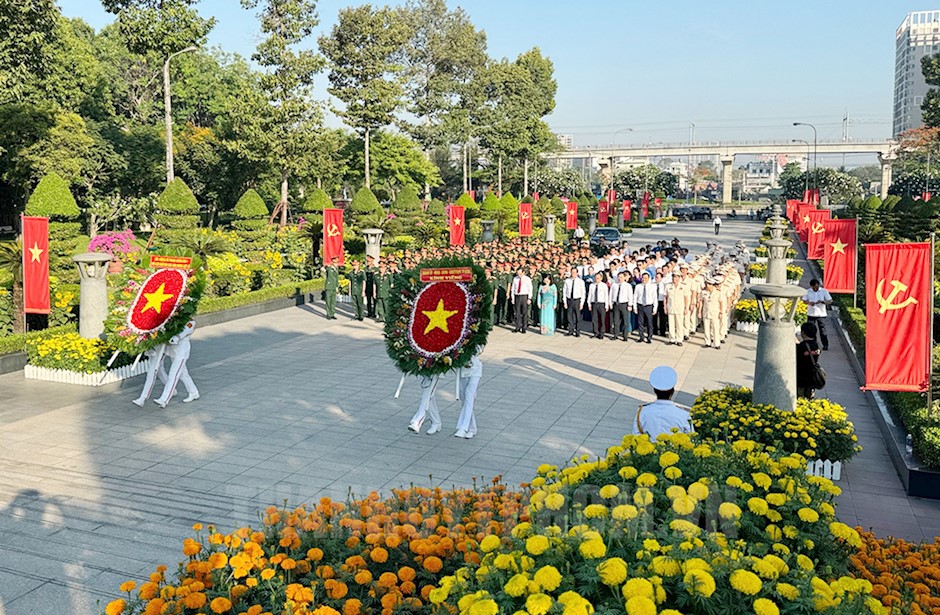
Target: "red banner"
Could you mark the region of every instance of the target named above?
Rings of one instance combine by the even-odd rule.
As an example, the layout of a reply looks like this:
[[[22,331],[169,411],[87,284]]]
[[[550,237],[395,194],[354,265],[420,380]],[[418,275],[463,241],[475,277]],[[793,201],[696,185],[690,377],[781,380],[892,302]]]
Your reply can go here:
[[[608,200],[602,200],[598,202],[598,222],[599,226],[607,226],[608,222],[609,213]]]
[[[810,220],[808,226],[808,237],[807,258],[815,260],[824,259],[824,222],[831,219],[831,210],[813,210],[809,212]]]
[[[797,212],[797,221],[795,225],[800,241],[806,243],[808,236],[809,223],[810,221],[809,212],[815,210],[814,206],[810,204],[799,204]]]
[[[475,195],[476,191],[474,190],[469,190],[467,193],[474,202],[475,202]]]
[[[931,192],[930,192],[924,191],[921,196],[922,200],[926,202],[931,200],[932,196]]]
[[[910,391],[924,391],[929,386],[930,352],[930,328],[933,308],[932,261],[932,247],[930,243],[907,243],[903,244],[866,244],[866,388],[877,390]]]
[[[50,299],[48,217],[32,217],[22,216],[23,251],[22,253],[24,302],[23,313],[49,314],[51,310]],[[18,305],[13,309],[19,309]]]
[[[578,224],[578,202],[566,202],[566,230],[573,230],[577,228]]]
[[[540,193],[538,192],[533,192],[532,197],[534,202],[536,202],[538,201],[540,197]]]
[[[470,282],[473,278],[472,267],[452,267],[450,268],[425,268],[419,270],[419,278],[422,283],[441,282]]]
[[[465,211],[463,206],[453,205],[450,209],[449,217],[450,223],[450,245],[455,246],[461,246],[465,244]]]
[[[532,234],[532,203],[519,203],[519,234],[523,237],[530,237]]]
[[[812,190],[806,189],[803,194],[802,202],[805,203],[809,204],[812,202],[812,198],[813,192]]]
[[[815,206],[818,206],[820,201],[820,191],[818,188],[811,190],[811,199],[810,203]]]
[[[607,191],[607,197],[606,202],[609,204],[610,208],[613,208],[613,204],[616,203],[617,194],[616,190],[611,189]]]
[[[823,245],[824,249],[824,287],[831,293],[855,293],[856,289],[857,271],[856,219],[838,219],[836,220],[827,220],[823,223],[824,229]]]
[[[323,219],[323,230],[324,236],[323,243],[324,263],[329,264],[333,257],[338,257],[340,264],[345,264],[343,236],[343,209],[324,208]]]
[[[622,204],[622,212],[623,220],[628,222],[631,218],[631,212],[632,204],[631,200],[624,200]]]
[[[150,256],[150,268],[157,269],[190,269],[192,264],[193,257],[160,255],[155,254]]]

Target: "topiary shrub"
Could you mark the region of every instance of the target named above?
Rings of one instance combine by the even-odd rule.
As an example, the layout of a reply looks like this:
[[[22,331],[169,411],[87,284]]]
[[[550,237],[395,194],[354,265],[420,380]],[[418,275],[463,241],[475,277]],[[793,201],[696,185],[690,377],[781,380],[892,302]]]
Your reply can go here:
[[[233,210],[234,218],[232,224],[240,241],[239,250],[239,255],[249,260],[255,261],[260,260],[262,252],[271,244],[273,237],[268,222],[269,211],[261,196],[253,189],[249,189],[240,197]]]
[[[402,230],[407,233],[411,233],[413,231],[417,221],[421,219],[423,212],[421,201],[416,190],[413,186],[408,186],[399,192],[391,206],[391,210],[401,225]]]
[[[351,205],[351,209],[354,215],[361,216],[372,214],[380,211],[382,207],[374,193],[368,187],[362,187],[357,191],[352,200]]]
[[[485,196],[481,208],[481,215],[484,219],[491,220],[498,220],[499,212],[501,205],[501,201],[492,191],[488,191]]]
[[[28,200],[25,210],[27,216],[49,217],[49,246],[50,275],[60,278],[64,282],[72,282],[78,280],[78,271],[71,257],[78,251],[78,238],[81,234],[81,225],[78,221],[81,212],[70,190],[68,182],[53,171],[41,179]]]
[[[320,188],[316,188],[303,203],[300,210],[305,213],[317,213],[322,214],[323,210],[327,208],[333,208],[334,204],[332,200],[326,192]]]
[[[239,199],[235,206],[233,211],[235,219],[256,219],[265,217],[269,215],[268,209],[260,195],[253,189],[248,189]]]
[[[158,226],[157,236],[162,243],[170,243],[176,238],[189,230],[199,227],[200,222],[198,201],[191,190],[182,179],[177,178],[168,184],[158,198],[155,207],[154,220]]]

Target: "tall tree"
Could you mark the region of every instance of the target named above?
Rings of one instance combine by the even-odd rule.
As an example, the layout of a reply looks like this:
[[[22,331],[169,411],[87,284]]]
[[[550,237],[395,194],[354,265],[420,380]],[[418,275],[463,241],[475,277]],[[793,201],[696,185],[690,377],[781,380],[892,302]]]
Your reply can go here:
[[[528,138],[522,153],[524,165],[524,185],[528,193],[528,162],[558,144],[543,118],[554,110],[557,84],[553,76],[554,69],[551,60],[543,56],[539,48],[535,47],[519,56],[516,63],[529,73],[533,91],[530,100],[532,111],[523,129]]]
[[[239,130],[247,138],[241,142],[243,151],[253,150],[254,156],[268,159],[278,169],[280,178],[280,199],[272,215],[272,219],[279,214],[281,226],[287,225],[289,204],[289,179],[305,168],[311,155],[313,138],[319,130],[321,119],[320,107],[311,98],[311,88],[315,74],[323,68],[323,58],[311,50],[298,48],[311,33],[318,23],[314,0],[242,0],[243,7],[250,9],[262,6],[259,15],[262,33],[266,36],[258,45],[252,59],[266,70],[259,80],[265,100],[247,100],[237,106]]]
[[[940,127],[940,88],[940,54],[934,54],[925,56],[921,58],[921,68],[924,79],[927,85],[931,86],[924,97],[921,107],[922,113],[922,119],[925,125],[932,128]]]
[[[364,183],[367,188],[371,186],[370,153],[370,137],[373,132],[391,124],[395,113],[403,104],[402,59],[405,44],[410,37],[408,24],[401,12],[386,7],[375,10],[370,4],[340,10],[337,23],[329,35],[319,38],[320,49],[330,63],[328,91],[345,105],[337,112],[349,126],[362,135],[364,143]]]
[[[45,75],[49,67],[48,47],[55,38],[60,12],[54,0],[17,0],[0,2],[0,102],[19,99],[26,83]]]

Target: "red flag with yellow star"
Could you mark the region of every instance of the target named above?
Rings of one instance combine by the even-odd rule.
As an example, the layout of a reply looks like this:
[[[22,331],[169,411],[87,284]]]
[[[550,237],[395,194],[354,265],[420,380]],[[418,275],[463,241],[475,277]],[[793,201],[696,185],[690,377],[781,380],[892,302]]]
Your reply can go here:
[[[530,237],[532,234],[532,203],[526,203],[524,202],[519,204],[519,235],[522,237]]]
[[[824,252],[824,287],[831,293],[856,293],[857,268],[856,219],[831,219],[823,222],[824,232],[822,241]]]
[[[463,206],[453,205],[450,208],[449,220],[450,218],[450,245],[455,246],[460,246],[465,245],[465,209]]]
[[[809,212],[816,210],[814,205],[802,203],[798,206],[797,215],[797,220],[795,223],[795,227],[800,241],[807,242],[809,225],[810,221]]]
[[[932,258],[932,243],[865,244],[866,270],[866,388],[876,390],[905,391],[925,391],[929,386],[931,340],[930,333],[933,309]]]
[[[808,229],[807,258],[815,260],[824,259],[824,222],[831,219],[831,210],[812,210],[808,213],[810,218]]]
[[[566,230],[573,230],[577,228],[578,224],[578,203],[575,201],[570,201],[566,203]]]
[[[51,310],[50,299],[49,266],[49,259],[48,218],[22,216],[23,253],[23,267],[24,313],[49,314]]]

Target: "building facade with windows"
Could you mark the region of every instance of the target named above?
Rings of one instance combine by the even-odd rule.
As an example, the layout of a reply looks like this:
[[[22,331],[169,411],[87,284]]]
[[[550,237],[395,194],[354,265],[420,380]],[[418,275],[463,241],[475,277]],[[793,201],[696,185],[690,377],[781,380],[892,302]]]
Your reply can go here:
[[[940,10],[911,12],[904,19],[896,32],[896,53],[893,118],[893,134],[897,136],[904,131],[922,126],[921,105],[928,89],[921,68],[921,60],[924,56],[940,53]]]

